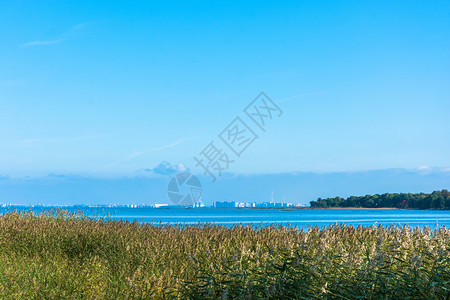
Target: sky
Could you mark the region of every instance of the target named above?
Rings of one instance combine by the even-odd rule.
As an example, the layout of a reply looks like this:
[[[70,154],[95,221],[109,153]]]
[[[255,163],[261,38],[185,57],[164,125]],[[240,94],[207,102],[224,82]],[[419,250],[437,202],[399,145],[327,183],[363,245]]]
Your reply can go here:
[[[394,168],[417,169],[450,167],[450,55],[450,1],[440,1],[179,1],[6,1],[0,0],[0,176],[37,177],[52,174],[68,174],[99,178],[132,176],[165,162],[202,173],[194,159],[213,140],[234,160],[227,171],[237,174],[268,174],[288,172],[352,172]],[[237,158],[220,141],[219,134],[237,117],[241,117],[260,137]],[[264,133],[242,112],[263,90],[284,112],[268,123]]]

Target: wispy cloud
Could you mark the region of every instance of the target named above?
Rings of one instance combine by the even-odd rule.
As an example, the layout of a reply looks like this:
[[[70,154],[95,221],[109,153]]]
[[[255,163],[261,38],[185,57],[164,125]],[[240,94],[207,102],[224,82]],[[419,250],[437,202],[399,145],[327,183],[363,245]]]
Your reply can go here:
[[[281,103],[297,99],[309,96],[311,96],[323,94],[329,93],[329,91],[320,91],[316,92],[310,92],[297,95],[281,99],[275,101],[275,102],[280,103]]]
[[[107,135],[101,134],[103,135],[89,135],[76,137],[68,138],[43,138],[25,139],[21,141],[24,143],[38,143],[49,142],[53,143],[70,142],[74,142],[87,140],[99,138],[104,137],[110,136],[112,135]]]
[[[20,86],[24,84],[24,82],[20,80],[3,80],[5,81],[0,81],[0,86],[11,87]]]
[[[68,40],[66,39],[56,39],[56,40],[38,41],[34,41],[22,44],[21,45],[22,48],[25,48],[35,46],[50,45],[59,43]]]
[[[123,158],[97,169],[93,170],[92,173],[99,172],[113,167],[122,163],[143,155],[146,154],[163,150],[175,147],[181,144],[190,140],[192,140],[192,138],[183,138],[185,139],[180,139],[172,143],[154,148],[148,150],[142,151],[134,151],[129,154]]]
[[[86,28],[87,27],[97,23],[99,22],[84,22],[73,26],[71,29],[72,33],[74,31],[78,31]]]
[[[57,44],[66,41],[74,39],[80,36],[85,29],[89,26],[98,22],[83,22],[72,26],[70,30],[62,34],[58,37],[53,39],[45,40],[38,40],[25,43],[24,43],[19,46],[22,48],[27,48],[37,46],[41,46]]]
[[[170,144],[155,148],[149,151],[149,152],[153,152],[163,150],[174,147],[182,143],[186,142],[190,140],[192,140],[192,138],[184,138],[186,139],[181,139],[174,142]]]

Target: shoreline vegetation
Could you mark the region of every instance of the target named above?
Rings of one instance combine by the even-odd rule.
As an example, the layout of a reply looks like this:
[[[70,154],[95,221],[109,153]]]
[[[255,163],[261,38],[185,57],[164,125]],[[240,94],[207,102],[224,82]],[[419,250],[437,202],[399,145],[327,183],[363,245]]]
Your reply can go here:
[[[349,208],[353,209],[358,208],[366,208],[375,209],[388,208],[407,209],[438,210],[450,210],[450,192],[444,189],[441,191],[435,191],[430,194],[422,193],[390,193],[360,196],[351,196],[347,198],[343,198],[339,197],[322,199],[320,198],[316,201],[311,201],[310,204],[311,208]]]
[[[274,225],[262,228],[240,225],[231,227],[209,224],[160,226],[151,224],[90,218],[81,214],[57,210],[38,213],[29,210],[20,212],[8,212],[0,216],[0,299],[30,298],[101,299],[324,299],[336,298],[395,299],[411,298],[444,299],[450,297],[450,230],[444,227],[434,229],[403,226],[359,226],[333,225],[322,229],[315,227],[304,229]]]

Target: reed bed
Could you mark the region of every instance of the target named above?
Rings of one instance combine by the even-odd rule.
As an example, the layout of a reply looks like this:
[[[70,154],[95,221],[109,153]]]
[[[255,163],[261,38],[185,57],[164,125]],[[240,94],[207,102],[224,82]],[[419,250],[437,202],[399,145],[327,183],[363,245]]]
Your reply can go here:
[[[292,227],[274,226],[263,227],[241,226],[226,227],[210,224],[161,226],[157,224],[144,224],[89,218],[80,214],[57,211],[36,213],[28,211],[7,213],[0,216],[0,299],[34,298],[59,299],[281,299],[448,299],[450,295],[450,231],[443,226],[438,229],[391,226],[358,227],[335,225],[324,228],[312,227],[304,230]]]

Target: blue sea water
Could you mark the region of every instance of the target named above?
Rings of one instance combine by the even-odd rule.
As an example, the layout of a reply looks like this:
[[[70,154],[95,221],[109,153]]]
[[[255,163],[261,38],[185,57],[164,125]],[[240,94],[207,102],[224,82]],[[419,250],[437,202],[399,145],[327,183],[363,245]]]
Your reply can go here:
[[[185,224],[189,225],[201,223],[211,223],[219,225],[231,226],[240,224],[245,225],[251,224],[258,227],[274,224],[287,225],[301,227],[317,226],[322,227],[336,223],[340,224],[369,226],[374,225],[405,225],[434,228],[438,225],[450,227],[450,211],[414,210],[407,210],[345,209],[261,209],[239,208],[157,208],[143,207],[139,208],[117,207],[65,207],[64,209],[74,212],[79,210],[94,218],[100,218],[104,217],[115,220],[134,221],[164,225],[169,224]],[[34,211],[49,210],[53,207],[33,207]],[[7,209],[1,208],[0,213],[4,213]],[[15,208],[20,210],[25,208]]]

